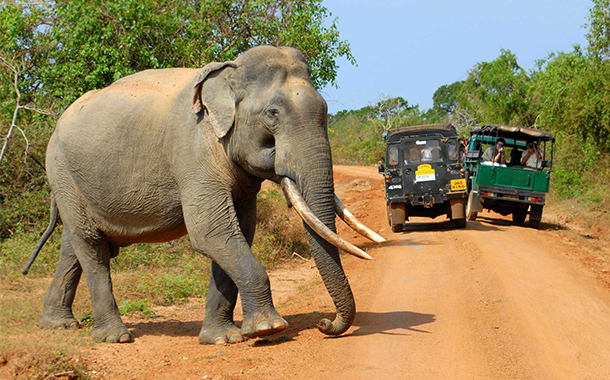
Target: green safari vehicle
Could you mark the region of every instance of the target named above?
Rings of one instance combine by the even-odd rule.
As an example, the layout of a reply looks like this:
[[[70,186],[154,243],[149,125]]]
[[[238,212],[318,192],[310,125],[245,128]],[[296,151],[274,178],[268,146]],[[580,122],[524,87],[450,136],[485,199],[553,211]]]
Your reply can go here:
[[[465,156],[465,164],[469,194],[466,207],[467,220],[475,220],[479,212],[488,209],[505,216],[511,215],[514,223],[523,224],[529,213],[531,227],[539,228],[546,196],[550,186],[554,139],[551,133],[546,131],[516,126],[492,125],[474,127],[470,132],[468,147]]]
[[[386,146],[386,166],[379,164],[379,172],[384,176],[388,222],[394,232],[402,231],[404,223],[412,216],[420,216],[434,218],[445,214],[459,228],[466,227],[465,203],[467,195],[465,173],[460,163],[458,141],[455,127],[450,125],[426,125],[405,127],[392,131],[385,136]]]

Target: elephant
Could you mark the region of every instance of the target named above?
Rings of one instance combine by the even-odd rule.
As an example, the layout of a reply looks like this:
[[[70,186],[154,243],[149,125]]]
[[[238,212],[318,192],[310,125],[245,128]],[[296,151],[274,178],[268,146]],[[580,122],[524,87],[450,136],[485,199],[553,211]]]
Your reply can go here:
[[[289,204],[302,216],[310,248],[320,275],[336,307],[335,320],[323,319],[317,324],[320,331],[329,335],[340,335],[349,328],[355,315],[354,297],[343,269],[337,247],[362,258],[371,259],[369,255],[336,235],[335,216],[337,212],[358,232],[378,242],[384,239],[359,223],[334,195],[331,152],[327,132],[327,104],[312,84],[306,58],[300,50],[289,47],[259,46],[245,51],[233,61],[209,63],[201,69],[179,68],[146,70],[122,78],[105,88],[88,92],[73,103],[61,116],[49,141],[46,157],[47,175],[51,190],[50,223],[23,271],[24,275],[61,217],[64,227],[56,272],[45,297],[39,324],[41,328],[78,328],[79,324],[71,310],[78,282],[84,272],[91,294],[94,324],[92,335],[95,340],[116,343],[130,342],[134,338],[121,319],[113,293],[109,261],[118,254],[120,248],[136,243],[169,241],[187,234],[194,249],[212,259],[211,273],[203,323],[198,339],[201,344],[226,344],[274,333],[287,328],[288,324],[274,308],[268,275],[251,251],[256,221],[256,197],[265,179],[282,185]],[[243,320],[239,328],[233,318],[238,292],[242,299]]]

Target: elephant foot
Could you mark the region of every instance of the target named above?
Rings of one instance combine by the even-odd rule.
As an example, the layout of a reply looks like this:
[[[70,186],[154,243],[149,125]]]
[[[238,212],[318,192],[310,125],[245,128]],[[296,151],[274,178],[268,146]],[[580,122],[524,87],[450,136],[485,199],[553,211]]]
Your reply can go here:
[[[128,343],[133,340],[133,336],[121,322],[121,325],[111,326],[103,326],[95,325],[92,330],[92,335],[93,339],[101,342],[112,343]]]
[[[199,335],[199,344],[215,344],[219,345],[233,343],[239,343],[245,340],[241,333],[239,328],[232,323],[221,326],[217,326],[207,325],[205,322]]]
[[[253,338],[273,334],[286,329],[289,325],[287,321],[282,318],[273,308],[266,312],[259,312],[253,313],[244,317],[244,321],[242,324],[241,333],[244,337]]]
[[[45,305],[39,319],[38,323],[41,328],[50,329],[70,329],[75,330],[80,327],[78,320],[73,316],[72,312],[69,308],[55,309]]]

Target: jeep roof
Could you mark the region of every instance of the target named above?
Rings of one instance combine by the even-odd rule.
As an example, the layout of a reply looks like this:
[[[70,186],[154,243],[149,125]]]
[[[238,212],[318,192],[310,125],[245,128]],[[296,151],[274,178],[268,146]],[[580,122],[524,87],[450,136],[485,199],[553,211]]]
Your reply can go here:
[[[555,141],[551,133],[552,132],[537,129],[515,126],[495,125],[490,125],[478,126],[471,129],[470,135],[492,135],[490,134],[516,139],[521,139],[529,137],[546,141]]]
[[[386,139],[387,142],[398,142],[403,136],[410,135],[424,135],[432,133],[439,133],[446,137],[457,137],[457,132],[454,126],[450,124],[436,124],[434,125],[427,125],[409,126],[390,131],[387,136]]]

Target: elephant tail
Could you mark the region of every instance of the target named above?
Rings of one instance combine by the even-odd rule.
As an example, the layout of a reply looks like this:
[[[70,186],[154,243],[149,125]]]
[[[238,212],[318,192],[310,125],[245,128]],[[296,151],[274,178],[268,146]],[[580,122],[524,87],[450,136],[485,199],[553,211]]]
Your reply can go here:
[[[59,217],[59,213],[56,202],[53,196],[51,196],[50,215],[50,221],[49,225],[42,236],[39,240],[28,262],[23,268],[21,272],[25,275],[28,273],[31,266],[38,255],[41,249],[48,239],[54,230],[57,223]]]

